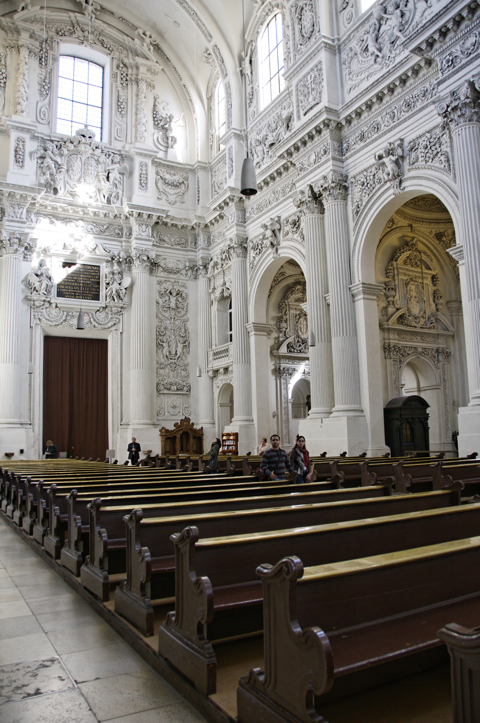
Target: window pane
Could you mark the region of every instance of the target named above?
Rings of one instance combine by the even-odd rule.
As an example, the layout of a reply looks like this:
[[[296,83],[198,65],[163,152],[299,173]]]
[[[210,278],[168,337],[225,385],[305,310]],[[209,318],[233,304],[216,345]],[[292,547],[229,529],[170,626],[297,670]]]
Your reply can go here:
[[[262,109],[278,95],[284,87],[284,82],[282,72],[284,67],[283,46],[283,38],[282,17],[281,13],[277,13],[269,22],[262,35],[260,43],[260,81],[261,89]]]
[[[59,76],[65,76],[71,78],[73,77],[74,58],[70,56],[61,56],[59,64]]]
[[[58,96],[57,115],[57,132],[72,135],[80,127],[87,124],[95,131],[97,139],[101,140],[102,122],[103,88],[103,67],[95,63],[79,58],[68,56],[60,56],[59,62]]]
[[[371,6],[375,1],[376,0],[362,0],[361,5],[361,11],[363,12]]]
[[[74,82],[73,93],[73,100],[78,102],[85,103],[87,102],[88,92],[88,86],[84,83]]]
[[[88,61],[82,60],[84,59],[75,58],[75,66],[74,70],[75,76],[75,80],[83,81],[84,83],[88,82]]]

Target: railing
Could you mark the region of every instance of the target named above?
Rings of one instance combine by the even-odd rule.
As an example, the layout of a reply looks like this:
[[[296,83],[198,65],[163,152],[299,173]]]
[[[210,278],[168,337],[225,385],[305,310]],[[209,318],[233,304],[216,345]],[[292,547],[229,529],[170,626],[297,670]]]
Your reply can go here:
[[[232,354],[232,342],[216,347],[208,351],[208,369],[211,370],[218,369],[228,365],[232,362],[233,355]]]

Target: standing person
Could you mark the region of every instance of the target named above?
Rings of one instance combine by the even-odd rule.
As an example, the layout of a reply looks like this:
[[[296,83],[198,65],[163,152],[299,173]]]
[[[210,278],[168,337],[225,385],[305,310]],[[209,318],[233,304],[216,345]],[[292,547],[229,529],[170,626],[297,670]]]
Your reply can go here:
[[[130,459],[132,465],[136,465],[139,459],[141,448],[140,444],[136,442],[136,438],[133,436],[131,443],[129,443],[127,448],[128,454],[128,459]]]
[[[267,442],[267,438],[262,438],[261,440],[261,444],[259,448],[259,453],[260,457],[268,448],[269,450],[269,446]]]
[[[269,477],[272,480],[284,480],[286,477],[286,470],[292,471],[292,466],[286,451],[280,448],[280,438],[278,434],[273,434],[270,439],[271,444],[271,448],[265,451],[263,454],[260,468],[265,477]]]
[[[218,468],[218,458],[221,447],[221,442],[219,438],[215,438],[212,443],[209,453],[209,460],[207,466],[210,472],[216,472]]]
[[[297,473],[296,483],[299,484],[310,482],[311,478],[309,453],[305,446],[305,438],[297,434],[296,443],[290,454],[290,460],[293,468]]]
[[[58,452],[57,447],[51,440],[48,440],[45,447],[43,452],[45,456],[46,459],[52,459],[56,458]]]

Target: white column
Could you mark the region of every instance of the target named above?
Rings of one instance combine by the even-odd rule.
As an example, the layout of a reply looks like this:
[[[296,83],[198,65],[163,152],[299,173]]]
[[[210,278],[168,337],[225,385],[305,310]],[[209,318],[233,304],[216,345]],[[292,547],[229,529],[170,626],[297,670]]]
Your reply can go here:
[[[333,412],[342,415],[350,413],[358,414],[362,412],[360,394],[359,366],[355,318],[352,295],[349,287],[351,283],[350,268],[349,237],[347,218],[347,200],[348,184],[347,177],[343,174],[333,172],[322,178],[321,187],[325,208],[325,223],[326,249],[330,294],[330,320],[331,326],[335,406]]]
[[[0,288],[0,385],[1,389],[0,400],[0,423],[10,425],[21,422],[20,403],[21,370],[20,365],[20,347],[21,261],[25,245],[23,240],[19,237],[6,235],[0,243],[1,263]]]
[[[147,254],[136,254],[132,271],[133,281],[130,322],[130,425],[151,425],[153,421],[153,401],[155,397],[155,387],[152,376],[153,361],[153,343],[155,339],[154,327],[150,322],[150,315],[151,305],[149,297],[149,283],[150,261]]]
[[[464,272],[461,276],[468,365],[470,400],[468,406],[460,409],[459,418],[459,454],[466,454],[480,449],[480,246],[478,242],[478,235],[480,227],[480,200],[478,189],[480,174],[480,93],[472,80],[467,80],[458,90],[451,92],[447,101],[437,104],[437,110],[450,125],[452,131],[456,173],[460,210],[461,226],[457,235],[458,243],[463,246],[464,260]]]
[[[269,437],[277,429],[276,424],[272,427],[270,392],[272,385],[272,379],[269,360],[270,359],[269,338],[272,328],[269,324],[252,322],[246,325],[250,336],[250,348],[252,363],[252,370],[251,383],[253,406],[253,416],[255,423],[255,439],[258,447],[261,437]]]
[[[255,448],[255,431],[252,414],[252,397],[250,347],[249,336],[246,325],[248,320],[248,287],[247,264],[247,245],[246,238],[240,235],[234,237],[231,244],[232,256],[232,347],[234,402],[234,417],[227,431],[237,431],[239,436],[239,454],[245,454]]]
[[[362,406],[365,412],[367,427],[367,446],[366,451],[368,456],[378,456],[389,451],[385,443],[384,424],[382,366],[382,352],[378,318],[378,310],[377,301],[384,288],[382,284],[358,283],[351,287],[355,306],[358,334],[359,363],[361,383]]]
[[[209,428],[214,435],[215,429],[213,387],[213,380],[209,375],[207,370],[208,364],[208,351],[212,345],[212,324],[211,299],[205,265],[200,267],[200,272],[197,283],[198,339],[198,368],[199,373],[198,382],[198,403],[199,415],[198,426],[204,426],[204,437],[207,444],[208,438],[205,434]]]
[[[306,285],[307,293],[308,325],[310,335],[314,334],[314,345],[309,347],[311,409],[309,413],[309,418],[321,418],[329,415],[334,405],[332,343],[329,311],[326,299],[328,292],[328,282],[325,241],[323,209],[319,205],[312,202],[307,209],[303,221],[305,237]]]
[[[233,423],[244,422],[252,422],[251,369],[250,357],[249,336],[246,326],[248,319],[248,290],[247,267],[247,247],[245,238],[237,237],[234,241],[232,264],[232,327],[233,345],[232,349],[233,363],[234,409]]]

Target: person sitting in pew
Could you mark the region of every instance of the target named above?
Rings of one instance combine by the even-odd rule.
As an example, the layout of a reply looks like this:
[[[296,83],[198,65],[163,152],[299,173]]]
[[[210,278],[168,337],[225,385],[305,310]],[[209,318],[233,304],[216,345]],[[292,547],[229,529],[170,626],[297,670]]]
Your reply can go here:
[[[302,484],[311,481],[310,462],[309,453],[305,445],[305,438],[301,435],[297,435],[296,443],[290,454],[290,461],[293,468],[297,473],[296,484]]]
[[[285,450],[280,448],[280,438],[278,434],[273,434],[270,439],[271,444],[271,448],[264,452],[262,459],[260,468],[264,475],[264,477],[268,477],[272,480],[282,480],[286,478],[286,471],[287,469],[290,473],[293,469],[289,458]]]
[[[48,440],[45,447],[43,452],[45,456],[45,459],[54,459],[57,457],[58,451],[57,446],[50,440]]]

